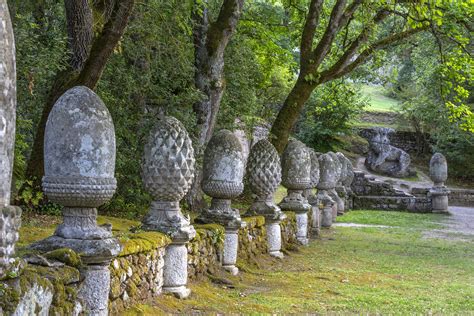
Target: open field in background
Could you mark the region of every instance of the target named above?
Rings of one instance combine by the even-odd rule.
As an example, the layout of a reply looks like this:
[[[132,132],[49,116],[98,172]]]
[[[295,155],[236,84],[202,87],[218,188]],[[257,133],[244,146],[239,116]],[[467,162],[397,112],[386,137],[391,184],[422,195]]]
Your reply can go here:
[[[338,219],[338,222],[385,225],[391,227],[385,228],[366,227],[362,228],[340,227],[324,230],[320,239],[312,241],[308,247],[302,247],[299,251],[290,253],[283,261],[275,261],[270,265],[258,267],[241,267],[246,271],[237,277],[230,277],[224,282],[197,281],[190,285],[193,291],[191,298],[181,301],[169,296],[163,296],[146,305],[137,305],[125,315],[155,315],[171,313],[215,312],[240,313],[293,313],[316,312],[387,314],[474,314],[474,239],[466,241],[456,241],[440,239],[424,239],[423,232],[440,227],[444,215],[375,211],[352,211]]]
[[[361,87],[362,93],[366,96],[370,98],[370,106],[365,110],[370,111],[393,111],[399,107],[399,101],[389,97],[384,94],[384,88],[381,86],[363,84]]]

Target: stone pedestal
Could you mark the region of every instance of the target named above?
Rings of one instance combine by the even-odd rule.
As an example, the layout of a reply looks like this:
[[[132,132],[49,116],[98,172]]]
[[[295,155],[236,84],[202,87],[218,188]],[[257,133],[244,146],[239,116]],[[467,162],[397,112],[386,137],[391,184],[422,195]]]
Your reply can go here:
[[[435,153],[432,157],[430,161],[430,177],[434,184],[429,193],[431,197],[432,203],[432,211],[435,213],[448,213],[448,197],[450,192],[444,184],[447,180],[448,176],[448,168],[446,158],[440,153]]]
[[[448,198],[450,191],[445,187],[435,187],[431,189],[430,189],[429,193],[431,197],[432,203],[432,209],[433,213],[449,213],[448,209],[449,203]]]
[[[202,188],[205,193],[212,197],[211,205],[209,209],[202,211],[195,221],[199,223],[217,223],[225,226],[225,238],[223,256],[223,268],[234,275],[238,273],[238,269],[235,265],[237,260],[238,240],[238,230],[246,224],[241,220],[239,210],[231,208],[231,200],[241,194],[243,190],[243,182],[244,166],[243,149],[237,137],[231,132],[227,130],[220,130],[214,134],[207,146],[204,155]]]
[[[54,235],[31,245],[32,249],[44,252],[60,248],[70,248],[80,255],[85,266],[81,272],[84,279],[78,294],[84,300],[84,309],[88,315],[108,315],[108,296],[110,285],[110,274],[108,268],[112,259],[120,253],[121,247],[117,239],[113,238],[110,225],[97,226],[97,208],[109,201],[115,192],[116,182],[114,177],[115,165],[115,136],[113,123],[110,114],[102,101],[93,91],[86,87],[79,86],[68,90],[56,102],[50,114],[46,125],[44,149],[45,175],[42,180],[43,190],[50,201],[63,205],[63,223],[58,226]]]
[[[142,221],[142,229],[147,230],[158,231],[168,235],[172,239],[172,243],[167,247],[164,258],[163,279],[163,292],[173,294],[179,298],[187,298],[191,292],[187,287],[187,260],[188,256],[186,244],[197,235],[194,228],[190,223],[190,219],[182,214],[179,203],[191,187],[195,174],[195,166],[194,151],[191,140],[184,126],[174,117],[165,116],[159,119],[150,133],[144,149],[144,154],[142,164],[142,178],[145,188],[154,199],[146,215]]]
[[[225,227],[225,236],[223,254],[223,260],[222,265],[224,269],[233,275],[238,275],[239,269],[235,265],[237,261],[238,247],[239,242],[238,237],[238,229],[240,228],[234,227]]]
[[[33,244],[29,248],[43,252],[47,252],[61,248],[69,248],[80,255],[82,261],[85,265],[81,271],[81,276],[84,280],[79,289],[78,295],[84,302],[83,306],[85,314],[90,315],[108,315],[108,298],[110,286],[110,275],[109,266],[111,262],[121,251],[121,246],[117,239],[113,238],[93,239],[86,240],[82,239],[69,239],[58,236],[52,236]]]
[[[167,246],[164,258],[163,285],[163,292],[168,293],[172,293],[179,298],[186,298],[191,294],[191,290],[187,288],[187,281],[188,277],[187,266],[187,262],[188,254],[186,246],[187,240],[180,242],[174,242]]]
[[[337,195],[340,199],[340,203],[339,201],[338,203],[337,210],[338,208],[337,215],[339,216],[343,215],[345,213],[347,206],[347,192],[344,186],[337,186],[335,189],[335,191]]]
[[[268,250],[270,255],[277,258],[283,258],[284,256],[281,250],[282,243],[280,221],[274,221],[274,222],[266,220],[266,230],[268,246]]]
[[[306,213],[296,213],[296,222],[297,226],[296,237],[297,241],[303,245],[308,245],[309,241],[308,236],[308,214]]]
[[[108,316],[108,301],[110,285],[110,272],[107,264],[105,265],[88,265],[83,269],[81,270],[81,274],[83,281],[78,290],[78,298],[82,299],[85,303],[83,312],[87,315],[102,316]]]
[[[8,7],[6,0],[0,0],[0,279],[17,276],[21,273],[22,261],[14,258],[15,252],[15,244],[19,237],[18,233],[21,223],[21,209],[10,205],[15,145],[16,115],[17,96],[16,73],[15,43],[13,30]]]
[[[320,176],[320,180],[317,186],[318,192],[318,199],[322,205],[322,214],[321,227],[330,227],[335,220],[337,216],[337,205],[334,199],[338,199],[337,193],[335,191],[335,187],[337,180],[337,169],[334,163],[333,157],[329,154],[323,154],[319,156]]]
[[[323,227],[327,228],[331,227],[334,219],[334,209],[335,203],[333,199],[328,195],[326,191],[322,191],[318,192],[318,198],[321,202],[322,206],[321,219],[321,227]]]
[[[320,206],[318,205],[313,205],[312,208],[312,217],[311,228],[311,232],[314,236],[318,236],[320,235],[321,221],[321,215]]]

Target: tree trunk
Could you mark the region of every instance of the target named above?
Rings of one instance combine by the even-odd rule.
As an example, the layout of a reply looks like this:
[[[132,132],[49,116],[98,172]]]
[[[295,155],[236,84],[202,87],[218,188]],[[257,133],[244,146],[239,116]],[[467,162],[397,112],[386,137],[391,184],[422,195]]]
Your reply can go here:
[[[92,30],[92,14],[89,19],[90,8],[87,0],[76,1],[72,0],[65,0],[65,9],[74,11],[66,14],[68,21],[69,48],[72,54],[69,68],[57,75],[42,113],[36,132],[26,172],[26,178],[34,180],[34,187],[39,188],[44,171],[44,136],[46,123],[50,112],[58,98],[66,91],[74,86],[83,85],[94,90],[105,68],[107,61],[124,32],[134,5],[135,0],[120,1],[116,2],[112,13],[99,36],[93,42],[88,30]],[[87,50],[87,58],[83,57]],[[82,5],[81,10],[76,6]]]
[[[278,114],[272,126],[269,137],[271,141],[279,153],[281,154],[284,150],[288,141],[290,134],[306,102],[309,98],[312,91],[316,88],[317,84],[309,83],[304,79],[304,75],[301,73],[293,88],[290,92]]]

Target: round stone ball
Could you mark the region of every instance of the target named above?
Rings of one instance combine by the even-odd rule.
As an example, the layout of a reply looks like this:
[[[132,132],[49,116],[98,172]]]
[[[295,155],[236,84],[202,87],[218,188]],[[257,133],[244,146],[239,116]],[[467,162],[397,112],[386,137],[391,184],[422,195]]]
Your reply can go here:
[[[206,148],[204,153],[202,190],[208,195],[215,198],[226,199],[231,199],[238,196],[242,193],[243,189],[244,160],[242,147],[237,137],[230,130],[220,130],[213,135]]]
[[[310,179],[311,169],[311,156],[305,145],[301,142],[295,139],[291,139],[285,149],[282,156],[282,183],[287,189],[302,190],[310,188],[311,178]]]
[[[281,171],[280,158],[274,146],[266,139],[261,139],[251,148],[247,163],[247,175],[252,192],[262,197],[272,195],[276,190],[281,182]]]
[[[432,181],[436,184],[438,183],[442,183],[446,181],[448,177],[448,168],[446,158],[440,153],[435,153],[432,157],[430,161],[430,177]]]
[[[82,86],[77,86],[68,90],[58,99],[49,115],[46,125],[44,147],[45,175],[43,179],[43,188],[50,201],[70,207],[97,207],[108,201],[114,194],[116,187],[116,181],[114,177],[115,163],[115,140],[114,127],[110,113],[100,98],[89,88]]]
[[[184,126],[175,117],[165,117],[158,121],[148,138],[147,144],[145,145],[142,166],[142,177],[145,189],[157,200],[162,201],[179,201],[184,197],[193,183],[195,171],[195,164],[194,151],[191,140]]]

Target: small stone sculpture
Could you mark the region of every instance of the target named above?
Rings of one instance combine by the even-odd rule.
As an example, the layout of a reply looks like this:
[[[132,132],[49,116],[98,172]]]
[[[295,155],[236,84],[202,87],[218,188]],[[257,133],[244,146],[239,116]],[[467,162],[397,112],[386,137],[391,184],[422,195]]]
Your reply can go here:
[[[432,157],[430,161],[430,177],[434,184],[430,191],[430,194],[432,198],[432,206],[433,212],[438,213],[448,213],[448,197],[450,192],[444,184],[447,179],[448,175],[448,170],[446,158],[440,153],[435,153]]]
[[[214,134],[206,147],[204,155],[202,188],[205,193],[212,197],[211,205],[208,210],[203,210],[196,220],[196,222],[205,223],[215,223],[222,224],[225,228],[224,254],[223,257],[223,267],[234,275],[238,273],[238,269],[235,265],[237,259],[238,241],[238,230],[246,224],[242,221],[238,210],[231,208],[231,200],[241,194],[243,190],[244,161],[242,147],[236,136],[231,132],[227,130],[221,130]]]
[[[257,215],[263,215],[265,219],[269,252],[274,257],[282,258],[283,254],[281,251],[281,232],[280,223],[286,216],[273,201],[274,195],[281,181],[281,172],[280,159],[278,153],[272,144],[267,139],[261,139],[251,148],[247,164],[247,176],[251,190],[256,196],[256,197],[247,214],[248,216]]]
[[[414,173],[409,170],[411,160],[409,154],[402,150],[391,145],[390,144],[389,135],[395,132],[392,128],[379,127],[373,127],[368,138],[369,144],[369,152],[365,162],[366,167],[370,170],[379,173],[393,177],[406,177]]]
[[[143,229],[159,231],[169,235],[172,239],[172,244],[166,248],[164,271],[163,291],[172,293],[181,298],[189,297],[190,291],[187,287],[187,250],[186,245],[196,234],[194,228],[190,223],[190,219],[184,217],[180,210],[179,203],[191,186],[194,179],[195,164],[194,153],[191,141],[183,125],[173,117],[164,117],[158,121],[155,127],[150,134],[144,150],[144,155],[142,165],[142,177],[145,189],[150,193],[154,200],[148,213],[143,220]]]
[[[335,187],[328,192],[329,194],[336,203],[333,208],[333,221],[335,221],[338,215],[343,215],[345,207],[343,198],[341,198],[335,188],[342,186],[342,178],[345,171],[343,169],[343,165],[336,154],[333,152],[328,152],[328,155],[330,155],[334,163],[335,172],[336,180]]]
[[[319,182],[317,186],[318,192],[317,196],[322,205],[322,214],[321,227],[330,227],[333,222],[333,209],[335,202],[329,194],[329,191],[334,190],[336,183],[337,177],[336,170],[333,158],[328,154],[323,154],[319,156],[320,178]]]
[[[311,158],[311,173],[310,177],[311,181],[310,185],[310,189],[305,190],[305,196],[308,200],[308,201],[312,208],[312,221],[311,225],[312,233],[318,236],[320,232],[321,222],[320,224],[321,216],[319,206],[319,201],[317,197],[318,196],[314,194],[313,190],[317,185],[319,183],[320,175],[319,160],[318,155],[313,149],[309,149]]]
[[[279,205],[283,211],[293,211],[296,213],[297,229],[297,240],[304,245],[308,244],[308,217],[307,213],[311,208],[311,206],[303,195],[303,190],[310,188],[311,180],[310,176],[311,170],[311,156],[305,145],[298,140],[292,139],[289,142],[282,156],[282,184],[287,188],[288,194]]]
[[[7,4],[5,0],[0,0],[0,279],[19,275],[22,265],[20,260],[14,258],[15,252],[15,245],[18,240],[19,236],[18,232],[21,224],[21,208],[10,205],[11,184],[14,156],[15,127],[16,113],[16,76],[15,45],[13,31]]]
[[[85,304],[85,312],[89,314],[106,315],[108,308],[108,296],[110,284],[110,272],[108,267],[112,259],[119,254],[121,247],[117,239],[112,237],[111,225],[97,226],[97,208],[112,197],[116,188],[116,181],[114,177],[115,163],[115,137],[113,123],[109,112],[99,97],[87,87],[79,86],[68,90],[56,102],[50,114],[46,125],[44,154],[45,172],[43,179],[43,189],[50,201],[63,205],[63,223],[58,226],[53,236],[33,244],[31,248],[42,251],[48,251],[60,248],[69,248],[80,254],[83,262],[87,265],[81,272],[85,280],[78,294]]]

